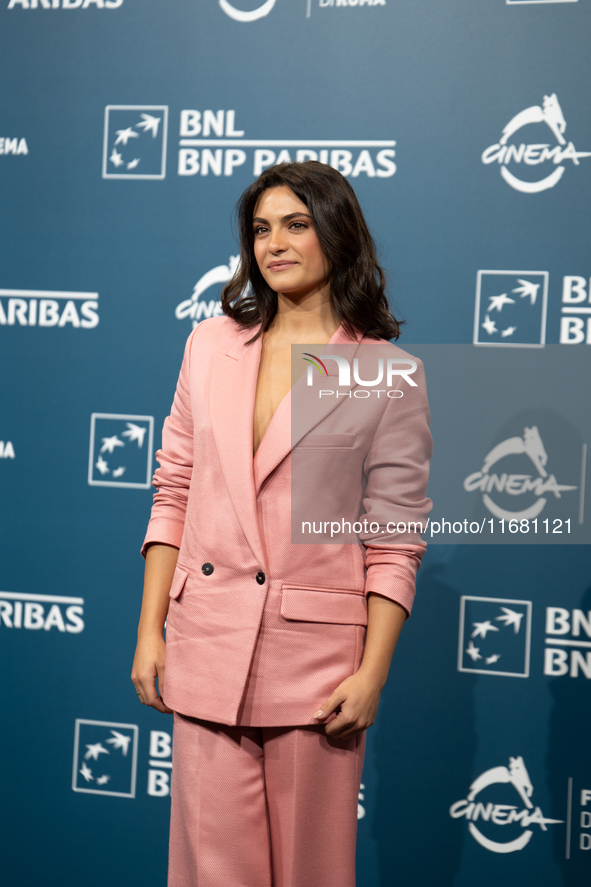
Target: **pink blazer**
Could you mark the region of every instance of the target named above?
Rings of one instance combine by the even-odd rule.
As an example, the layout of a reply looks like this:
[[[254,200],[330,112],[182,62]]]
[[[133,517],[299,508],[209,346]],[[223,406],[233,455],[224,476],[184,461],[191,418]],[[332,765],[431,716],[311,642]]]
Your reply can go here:
[[[362,657],[367,619],[367,593],[373,591],[398,602],[410,613],[415,590],[415,575],[426,546],[419,533],[385,534],[354,544],[293,544],[291,533],[291,394],[281,402],[253,460],[253,414],[262,340],[246,345],[254,330],[244,331],[228,317],[215,317],[201,322],[189,336],[170,416],[165,420],[153,483],[157,490],[142,552],[150,542],[168,543],[181,549],[171,588],[167,628],[166,703],[178,713],[231,725],[277,726],[315,723],[312,714],[344,678],[356,672]],[[325,399],[298,436],[309,434],[316,451],[327,458],[325,468],[364,514],[384,527],[387,520],[425,522],[432,504],[425,494],[432,446],[422,364],[417,360],[417,388],[410,397],[380,403],[383,416],[370,427],[361,426],[347,436],[341,434],[346,399]],[[352,344],[341,327],[328,344]],[[375,344],[375,340],[359,338],[359,344]],[[400,357],[410,356],[397,348]]]

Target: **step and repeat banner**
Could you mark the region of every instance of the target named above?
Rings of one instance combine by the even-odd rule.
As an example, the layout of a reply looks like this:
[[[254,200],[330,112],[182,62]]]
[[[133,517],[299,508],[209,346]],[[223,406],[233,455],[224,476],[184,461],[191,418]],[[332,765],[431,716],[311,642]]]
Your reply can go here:
[[[591,0],[1,0],[0,226],[0,483],[0,649],[3,666],[3,883],[15,887],[165,885],[171,770],[171,718],[139,706],[130,678],[144,567],[139,551],[151,507],[151,478],[186,339],[201,320],[221,314],[219,292],[236,267],[238,249],[231,216],[236,199],[253,178],[276,161],[319,159],[346,175],[360,198],[388,271],[393,310],[406,321],[400,345],[424,359],[433,415],[433,510],[414,614],[403,632],[376,724],[371,728],[359,805],[358,884],[362,887],[584,886],[591,875],[591,564],[586,486],[591,334],[591,261],[588,248],[591,171],[591,122],[589,110]]]

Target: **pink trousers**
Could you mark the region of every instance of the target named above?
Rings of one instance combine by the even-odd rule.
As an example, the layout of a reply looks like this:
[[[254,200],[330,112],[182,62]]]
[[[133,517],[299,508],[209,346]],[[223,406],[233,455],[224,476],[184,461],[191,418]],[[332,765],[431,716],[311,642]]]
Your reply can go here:
[[[168,887],[355,887],[355,854],[358,798],[365,746],[365,733],[347,740],[331,740],[320,726],[286,727],[231,727],[174,714],[172,804]]]

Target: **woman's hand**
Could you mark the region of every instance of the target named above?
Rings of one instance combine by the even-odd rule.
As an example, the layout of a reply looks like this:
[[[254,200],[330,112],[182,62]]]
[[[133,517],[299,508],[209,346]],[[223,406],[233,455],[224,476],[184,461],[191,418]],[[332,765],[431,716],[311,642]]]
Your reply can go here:
[[[165,641],[162,636],[151,636],[153,637],[138,639],[132,670],[131,678],[141,703],[150,706],[163,713],[172,713],[172,710],[163,702],[166,649]],[[156,678],[158,682],[158,692],[156,688]]]
[[[368,591],[368,621],[365,648],[362,663],[357,673],[345,679],[314,715],[315,720],[322,721],[338,709],[337,716],[325,726],[325,733],[340,739],[349,738],[366,729],[374,723],[377,713],[380,695],[387,678],[391,660],[401,629],[407,617],[406,611],[400,604],[377,593]]]
[[[169,604],[169,594],[178,557],[178,548],[161,543],[153,543],[148,548],[146,555],[146,563],[142,606],[138,630],[138,638],[131,677],[138,696],[142,704],[148,705],[163,713],[173,713],[163,700],[166,647],[163,635]],[[158,680],[158,693],[155,687]]]
[[[360,669],[357,673],[345,679],[336,689],[329,698],[314,715],[315,719],[323,723],[329,715],[338,710],[336,717],[325,726],[326,734],[338,739],[347,739],[365,730],[374,723],[377,713],[382,686],[374,679],[368,676]]]

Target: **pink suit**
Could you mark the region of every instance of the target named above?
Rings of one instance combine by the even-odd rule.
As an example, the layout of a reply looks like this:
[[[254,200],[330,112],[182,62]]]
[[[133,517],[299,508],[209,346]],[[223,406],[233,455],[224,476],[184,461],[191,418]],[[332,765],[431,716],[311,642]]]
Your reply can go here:
[[[361,663],[367,620],[366,594],[371,591],[393,599],[411,612],[416,571],[425,548],[420,532],[391,535],[382,530],[361,544],[292,544],[291,452],[294,445],[309,447],[311,483],[321,488],[324,478],[347,487],[362,512],[383,528],[388,520],[425,523],[431,504],[425,495],[431,449],[426,391],[420,361],[415,377],[419,383],[410,396],[373,406],[373,420],[351,426],[351,401],[322,399],[292,425],[292,397],[289,393],[277,410],[253,460],[253,414],[262,340],[246,345],[257,330],[242,330],[227,317],[204,320],[189,337],[170,416],[165,421],[154,484],[157,490],[145,542],[169,543],[181,549],[172,585],[168,620],[165,701],[175,711],[176,751],[171,844],[183,876],[168,883],[209,887],[228,883],[262,887],[262,882],[238,881],[227,872],[218,879],[189,880],[189,868],[194,869],[194,849],[180,850],[178,822],[191,791],[183,762],[192,759],[186,745],[191,734],[193,743],[234,735],[220,727],[275,728],[314,725],[313,712]],[[363,743],[356,741],[353,755],[331,748],[331,754],[359,776]],[[288,880],[276,873],[275,887],[329,887],[327,880],[309,881],[310,871],[303,880]],[[340,327],[327,346],[355,344]],[[333,782],[333,810],[344,800]],[[350,829],[334,847],[355,842]],[[315,726],[304,735],[317,737],[323,729]],[[335,885],[355,884],[341,874]],[[325,384],[337,385],[336,368]],[[263,732],[253,744],[265,749]],[[375,344],[375,340],[359,339],[358,346]],[[401,359],[410,355],[390,345]]]

